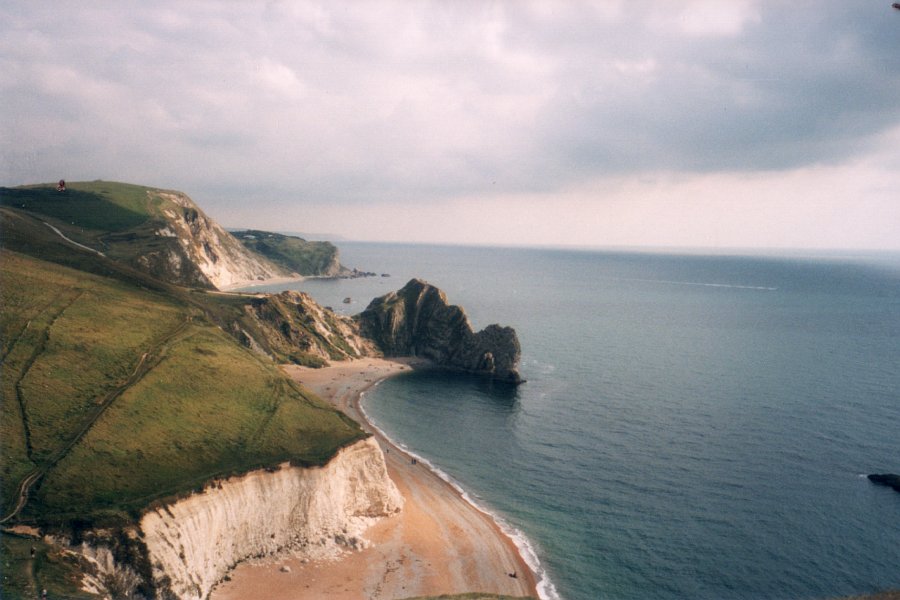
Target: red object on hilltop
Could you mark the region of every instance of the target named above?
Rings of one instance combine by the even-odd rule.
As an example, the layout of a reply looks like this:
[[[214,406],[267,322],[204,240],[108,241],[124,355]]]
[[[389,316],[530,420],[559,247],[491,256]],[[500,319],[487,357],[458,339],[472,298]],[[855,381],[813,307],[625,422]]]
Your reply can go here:
[[[56,188],[58,192],[62,192],[66,190],[66,187],[65,180],[61,179],[58,183],[57,188]]]

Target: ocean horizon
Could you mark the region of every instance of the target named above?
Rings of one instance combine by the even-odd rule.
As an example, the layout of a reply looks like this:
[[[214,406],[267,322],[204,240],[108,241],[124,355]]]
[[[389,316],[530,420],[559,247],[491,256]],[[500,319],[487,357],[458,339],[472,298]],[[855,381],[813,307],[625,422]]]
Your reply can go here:
[[[664,252],[341,243],[342,263],[389,276],[348,280],[309,280],[293,285],[341,313],[356,314],[373,299],[419,276],[445,291],[450,302],[464,307],[476,330],[495,322],[516,328],[522,345],[521,373],[528,382],[517,387],[441,371],[419,371],[387,380],[367,393],[363,405],[372,422],[459,487],[476,505],[496,516],[532,558],[543,580],[542,597],[575,600],[602,598],[795,599],[829,598],[900,587],[900,493],[869,483],[866,473],[900,472],[900,253],[859,251]]]

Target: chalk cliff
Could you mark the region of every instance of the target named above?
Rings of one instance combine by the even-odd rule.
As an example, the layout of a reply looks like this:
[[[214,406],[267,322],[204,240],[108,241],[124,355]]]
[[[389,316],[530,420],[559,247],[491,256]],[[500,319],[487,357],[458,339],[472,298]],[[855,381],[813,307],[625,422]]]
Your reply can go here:
[[[343,449],[324,467],[307,469],[283,465],[276,471],[258,471],[211,485],[202,492],[145,515],[140,522],[158,588],[167,586],[181,600],[203,600],[232,567],[244,560],[290,551],[300,555],[317,556],[363,545],[360,535],[377,518],[392,514],[401,509],[403,498],[388,476],[383,456],[374,439],[370,438]]]
[[[236,239],[202,211],[188,196],[180,192],[148,191],[148,196],[158,204],[157,211],[164,220],[164,224],[156,230],[156,235],[162,238],[170,238],[174,241],[160,257],[145,255],[140,259],[150,265],[152,261],[164,259],[169,262],[170,270],[176,270],[189,268],[199,270],[205,280],[218,289],[290,275],[291,271],[274,264],[262,256],[247,249]]]
[[[522,381],[516,368],[522,351],[517,336],[513,328],[490,325],[480,332],[474,332],[463,308],[448,303],[446,296],[441,290],[419,279],[412,279],[400,290],[374,299],[357,318],[363,335],[372,339],[386,356],[421,356],[443,366],[487,375],[494,379],[516,383]]]

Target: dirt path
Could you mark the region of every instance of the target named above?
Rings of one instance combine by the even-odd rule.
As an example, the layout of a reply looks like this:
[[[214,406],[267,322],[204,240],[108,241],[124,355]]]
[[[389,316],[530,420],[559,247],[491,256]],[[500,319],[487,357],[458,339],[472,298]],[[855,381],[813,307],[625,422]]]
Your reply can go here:
[[[190,316],[187,319],[156,340],[148,350],[141,355],[136,366],[127,379],[103,396],[101,401],[71,440],[58,450],[43,464],[26,476],[17,487],[18,500],[14,509],[0,520],[0,524],[5,523],[15,518],[27,503],[31,488],[38,481],[71,451],[82,439],[117,398],[138,382],[154,367],[160,362],[168,345],[185,331],[190,323]],[[27,427],[27,413],[24,402],[20,399],[25,426]],[[29,364],[33,364],[40,352],[36,352]],[[54,322],[59,315],[55,315]],[[17,382],[17,396],[19,391]]]

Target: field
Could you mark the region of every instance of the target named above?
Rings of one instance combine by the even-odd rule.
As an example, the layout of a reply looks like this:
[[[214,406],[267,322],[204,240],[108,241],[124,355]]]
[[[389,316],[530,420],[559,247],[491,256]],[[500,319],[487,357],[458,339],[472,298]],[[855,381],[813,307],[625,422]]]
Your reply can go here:
[[[20,485],[30,474],[39,476],[19,517],[49,523],[74,519],[128,520],[154,500],[185,494],[213,478],[290,460],[297,464],[322,464],[339,448],[364,436],[359,427],[286,379],[272,362],[244,348],[209,320],[218,314],[204,310],[216,302],[204,294],[203,302],[191,303],[180,297],[138,288],[126,282],[85,273],[5,250],[2,254],[3,347],[2,462],[2,504],[4,517],[17,507]],[[217,308],[227,314],[231,309],[226,302]]]

